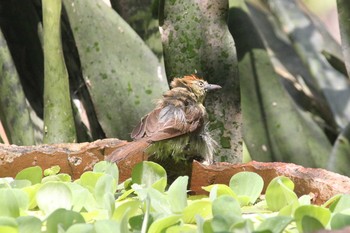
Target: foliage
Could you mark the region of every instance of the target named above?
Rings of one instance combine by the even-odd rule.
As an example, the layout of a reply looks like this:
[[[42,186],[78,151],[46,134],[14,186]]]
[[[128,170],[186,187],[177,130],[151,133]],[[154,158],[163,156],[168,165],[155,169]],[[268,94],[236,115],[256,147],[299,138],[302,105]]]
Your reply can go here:
[[[252,159],[260,161],[278,161],[291,162],[310,167],[323,167],[349,176],[349,151],[350,91],[348,45],[349,38],[347,1],[341,0],[337,1],[342,44],[334,40],[315,16],[311,14],[299,0],[237,0],[219,1],[111,0],[111,8],[101,0],[62,0],[62,13],[55,16],[55,23],[45,29],[45,23],[52,15],[46,14],[47,6],[59,13],[60,7],[49,1],[30,0],[19,5],[14,1],[1,1],[0,40],[0,119],[10,143],[25,145],[42,143],[44,138],[47,143],[57,142],[88,141],[106,137],[128,138],[132,129],[140,118],[154,107],[153,101],[161,96],[172,78],[197,71],[210,81],[222,85],[223,89],[207,99],[206,105],[210,122],[209,129],[218,143],[216,161],[241,162],[242,146],[242,123],[244,143]],[[68,71],[69,88],[66,84]],[[49,46],[55,46],[56,50],[51,50]],[[61,99],[61,93],[65,100],[65,105]]]
[[[310,232],[320,229],[340,229],[349,225],[350,213],[350,195],[336,195],[322,206],[310,205],[311,196],[307,195],[298,198],[293,191],[294,185],[288,177],[275,177],[267,187],[265,196],[261,194],[264,185],[262,179],[258,174],[250,172],[241,172],[236,174],[231,178],[229,186],[222,184],[216,184],[203,188],[209,192],[209,196],[189,196],[187,192],[188,180],[186,176],[179,177],[165,189],[167,177],[164,169],[158,164],[151,162],[142,162],[133,169],[131,178],[122,183],[118,184],[118,167],[114,164],[103,161],[95,165],[93,171],[89,171],[82,174],[81,178],[72,182],[69,176],[65,174],[57,174],[51,171],[58,169],[50,169],[49,175],[42,177],[43,171],[38,167],[31,167],[23,170],[14,178],[0,178],[0,229],[9,232],[105,232],[221,232],[235,232],[239,231],[250,232]]]

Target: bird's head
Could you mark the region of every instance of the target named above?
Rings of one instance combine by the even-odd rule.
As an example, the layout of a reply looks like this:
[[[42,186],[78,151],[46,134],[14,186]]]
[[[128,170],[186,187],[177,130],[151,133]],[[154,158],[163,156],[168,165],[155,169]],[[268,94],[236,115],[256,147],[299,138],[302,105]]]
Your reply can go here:
[[[193,74],[192,75],[186,76],[182,78],[174,78],[170,85],[171,85],[172,88],[181,87],[185,88],[192,92],[197,98],[198,101],[203,102],[207,92],[213,90],[219,89],[222,87],[214,84],[210,84],[202,79]]]

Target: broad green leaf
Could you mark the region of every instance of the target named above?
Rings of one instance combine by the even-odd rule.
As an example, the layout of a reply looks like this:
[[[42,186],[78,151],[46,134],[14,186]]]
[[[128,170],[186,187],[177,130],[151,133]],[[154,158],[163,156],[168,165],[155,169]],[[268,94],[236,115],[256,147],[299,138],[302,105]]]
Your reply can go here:
[[[342,50],[344,58],[344,62],[346,66],[348,76],[350,76],[350,50],[349,52],[350,44],[350,28],[348,22],[348,20],[350,16],[349,5],[349,1],[343,0],[337,0],[337,5],[336,3],[337,8],[339,25],[340,32],[341,38],[341,42]]]
[[[150,233],[160,233],[164,232],[167,228],[178,223],[181,217],[181,215],[171,215],[169,216],[155,220],[150,226],[147,232]]]
[[[248,10],[243,0],[230,0],[229,23],[229,29],[235,39],[238,55],[241,86],[242,111],[244,122],[243,133],[245,142],[252,158],[261,161],[287,161],[312,167],[325,167],[332,147],[326,136],[322,130],[313,120],[309,115],[303,114],[290,97],[281,83],[280,77],[276,73],[270,59],[268,52],[265,48],[264,41],[261,35],[255,27]]]
[[[144,218],[144,214],[139,214],[141,215],[135,215],[137,216],[130,217],[129,222],[131,229],[138,232],[141,232],[143,222]],[[151,215],[150,218],[152,218]],[[152,222],[152,221],[153,220],[149,221]]]
[[[264,182],[260,175],[256,173],[252,172],[240,172],[236,174],[230,179],[229,185],[232,190],[239,196],[248,196],[250,204],[254,204],[260,195],[264,186]]]
[[[337,213],[332,217],[330,225],[332,230],[342,229],[346,227],[350,226],[350,215],[348,214]]]
[[[137,211],[141,209],[141,201],[132,199],[128,199],[121,202],[117,202],[116,204],[116,208],[115,209],[112,217],[114,220],[121,221],[125,212],[128,210],[128,216],[129,218],[134,215]]]
[[[217,220],[221,222],[222,221],[226,223],[229,228],[233,225],[243,220],[240,206],[237,200],[232,197],[227,195],[223,195],[214,200],[212,206],[212,213],[214,217],[213,222],[216,222]],[[216,229],[213,228],[215,232]]]
[[[320,225],[316,222],[319,222],[323,227],[323,228],[327,225],[331,217],[331,212],[327,209],[323,207],[311,205],[305,205],[297,208],[294,215],[298,230],[303,233],[303,227],[309,225],[307,224],[314,225],[315,229]],[[304,219],[305,215],[306,216],[308,217]]]
[[[322,207],[327,207],[325,208],[329,207],[329,209],[333,212],[334,207],[336,206],[336,203],[333,207],[333,209],[331,207],[332,204],[338,202],[338,201],[342,196],[342,194],[337,194],[335,195],[329,199],[323,204],[322,203]]]
[[[187,205],[187,193],[188,177],[186,176],[180,176],[171,184],[167,192],[166,192],[168,195],[168,199],[173,213],[182,213],[182,212]]]
[[[289,178],[281,176],[280,176],[273,179],[268,186],[266,190],[265,196],[267,205],[269,209],[273,211],[277,211],[286,206],[295,202],[298,202],[298,198],[296,194],[294,192],[294,184]]]
[[[79,184],[86,188],[92,193],[94,193],[96,184],[100,177],[101,177],[105,174],[101,173],[98,173],[90,171],[83,173],[80,178],[77,182]]]
[[[54,165],[56,166],[53,166],[44,170],[44,176],[56,175],[57,174],[60,172],[60,167],[58,165]]]
[[[43,183],[45,183],[51,181],[55,181],[70,182],[71,180],[71,176],[67,174],[63,173],[59,173],[61,174],[51,175],[43,177],[42,182]]]
[[[111,175],[115,180],[117,184],[118,183],[119,175],[119,171],[117,165],[115,163],[111,163],[106,161],[100,161],[94,165],[93,171],[95,172],[99,172]]]
[[[24,188],[22,190],[28,195],[29,199],[29,205],[28,209],[32,209],[36,207],[37,206],[36,197],[37,192],[42,185],[43,184],[34,184],[36,185],[32,185]]]
[[[202,200],[198,200],[191,202],[187,205],[183,211],[183,216],[182,218],[185,223],[190,223],[188,224],[195,223],[196,221],[196,217],[197,215],[202,217],[204,219],[208,219],[212,217],[212,203],[210,200],[206,199],[207,200],[203,199]]]
[[[167,215],[172,214],[172,206],[170,205],[170,201],[165,193],[161,192],[158,190],[151,187],[150,187],[145,190],[147,190],[147,194],[150,200],[150,203],[152,207],[158,214]]]
[[[41,232],[42,223],[41,220],[36,217],[32,216],[21,216],[16,219],[18,226],[18,228],[20,233],[28,233]]]
[[[342,210],[350,209],[350,194],[344,194],[340,196],[340,198],[336,200],[330,205],[329,210],[333,212],[334,213],[338,213],[344,211]]]
[[[157,58],[137,34],[115,11],[99,0],[64,0],[63,2],[77,47],[81,64],[84,81],[89,84],[88,89],[99,122],[107,137],[129,138],[132,129],[142,116],[154,107],[153,100],[159,98],[164,91],[168,89],[163,67],[160,63]]]
[[[41,168],[42,167],[36,166],[32,167],[29,167],[22,170],[16,175],[15,179],[18,180],[30,180],[33,185],[41,182],[43,174],[42,176],[42,174],[43,172]]]
[[[92,193],[88,191],[88,189],[82,186],[75,183],[67,183],[68,186],[71,191],[72,195],[72,202],[73,206],[72,210],[78,212],[79,212],[84,208],[88,211],[92,211],[96,209],[97,205]]]
[[[1,105],[0,119],[5,130],[7,138],[11,144],[22,145],[31,145],[35,144],[34,135],[34,127],[31,121],[30,112],[31,109],[27,101],[15,63],[12,58],[12,57],[5,37],[1,29],[0,34],[0,77],[1,75],[0,84],[0,107]]]
[[[111,220],[99,220],[94,223],[94,229],[96,233],[100,233],[115,232],[124,232],[120,230],[122,229],[121,228],[120,224],[115,221]]]
[[[238,198],[235,192],[228,186],[224,184],[212,184],[214,185],[205,186],[207,187],[202,187],[204,190],[210,192],[210,196],[213,197],[214,200],[216,196],[217,197],[224,195],[228,195],[236,199],[238,199]]]
[[[294,202],[287,205],[280,209],[278,214],[282,216],[294,216],[294,213],[297,208],[302,205],[310,205],[311,203],[311,197],[308,195],[304,195],[300,197],[297,202]]]
[[[334,144],[331,154],[330,153],[328,164],[326,168],[329,170],[345,175],[350,176],[350,172],[348,168],[349,168],[350,160],[348,155],[350,154],[350,123],[349,123],[346,128],[342,130],[342,131],[338,136]]]
[[[53,182],[48,182],[43,184],[39,189],[37,192],[36,199],[39,208],[44,211],[44,213],[48,215],[49,214],[58,209],[62,208],[67,209],[71,209],[73,204],[72,201],[72,193],[69,188],[65,183],[51,181]]]
[[[302,219],[301,223],[302,227],[302,232],[316,232],[320,230],[325,229],[325,226],[317,219],[313,217],[311,217],[307,215],[305,215]]]
[[[16,188],[21,189],[27,187],[28,187],[32,184],[31,181],[27,180],[13,180],[10,184],[11,188]]]
[[[238,222],[230,226],[230,232],[253,232],[254,227],[253,222],[249,219],[245,219],[243,220]]]
[[[0,216],[16,217],[20,216],[20,210],[24,210],[28,209],[29,201],[28,197],[25,192],[19,189],[11,189],[5,188],[7,189],[0,189],[0,207],[1,205],[0,212]]]
[[[153,162],[147,161],[145,161],[140,163],[136,164],[132,171],[132,182],[135,183],[142,185],[145,185],[145,187],[152,187],[162,192],[164,191],[167,183],[167,176],[166,172],[162,166]]]
[[[347,77],[332,67],[324,58],[321,52],[322,50],[326,50],[333,45],[340,46],[333,40],[329,40],[325,41],[325,38],[319,35],[319,31],[317,27],[307,14],[302,10],[300,8],[296,1],[285,1],[269,0],[268,4],[271,11],[281,24],[293,44],[297,49],[295,50],[302,59],[305,65],[309,70],[312,80],[306,80],[308,84],[312,83],[312,89],[317,89],[325,98],[329,104],[328,105],[338,126],[343,130],[350,121],[350,105],[343,104],[343,102],[347,103],[350,99],[350,84]],[[310,35],[317,35],[313,41],[309,40]]]
[[[116,182],[114,178],[110,175],[108,174],[104,174],[104,175],[100,177],[96,183],[96,185],[94,191],[94,195],[99,206],[107,210],[110,216],[112,215],[114,211],[115,203],[114,194],[116,190]]]
[[[9,233],[18,233],[19,231],[18,225],[15,219],[10,217],[0,216],[0,232]]]
[[[47,219],[47,232],[53,233],[57,233],[60,232],[59,229],[63,229],[65,231],[70,227],[75,224],[80,223],[85,223],[85,221],[81,214],[77,212],[69,210],[63,209],[57,209],[49,215]]]
[[[271,217],[266,219],[258,226],[254,232],[257,233],[262,233],[266,232],[275,233],[281,233],[293,219],[292,217],[284,216],[274,216],[276,217]]]
[[[166,233],[180,233],[178,232],[185,233],[198,233],[196,225],[189,224],[185,224],[183,225],[178,225],[172,226],[166,229]]]
[[[73,224],[75,225],[70,226],[66,232],[67,233],[78,233],[76,232],[83,233],[95,233],[94,228],[92,224],[78,223],[77,224]]]

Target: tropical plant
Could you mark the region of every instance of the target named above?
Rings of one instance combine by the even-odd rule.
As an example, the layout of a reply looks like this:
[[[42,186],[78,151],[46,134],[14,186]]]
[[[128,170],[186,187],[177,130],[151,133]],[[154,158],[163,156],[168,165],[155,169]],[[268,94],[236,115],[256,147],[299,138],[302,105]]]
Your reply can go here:
[[[340,29],[343,43],[339,45],[329,34],[319,20],[308,11],[300,1],[266,0],[193,1],[135,0],[110,0],[111,8],[101,0],[64,0],[60,1],[32,0],[21,3],[14,1],[1,1],[0,38],[1,42],[0,59],[2,63],[0,74],[0,118],[10,144],[29,145],[40,143],[88,141],[106,137],[128,138],[133,127],[142,116],[153,108],[153,102],[168,88],[167,84],[173,77],[197,72],[212,83],[217,83],[224,87],[222,91],[210,97],[206,104],[208,110],[211,130],[217,142],[217,161],[240,162],[243,144],[241,129],[243,120],[243,139],[252,159],[262,161],[280,161],[291,162],[311,167],[321,167],[349,175],[350,90],[347,52],[348,30],[346,22],[348,13],[347,1],[338,0]]]
[[[350,225],[350,195],[336,195],[320,207],[310,203],[312,196],[306,195],[299,197],[293,192],[294,184],[288,177],[276,177],[267,186],[265,195],[260,195],[264,185],[264,181],[258,174],[250,172],[241,172],[233,175],[228,185],[220,184],[214,184],[203,188],[209,192],[209,196],[187,196],[188,176],[181,176],[168,186],[166,171],[158,164],[146,161],[138,164],[134,167],[131,178],[118,185],[118,170],[117,165],[103,161],[96,164],[92,171],[85,172],[78,180],[72,182],[70,176],[59,172],[59,167],[53,167],[43,172],[39,166],[27,168],[18,173],[15,179],[11,178],[0,178],[0,231],[5,232],[80,232],[84,233],[133,232],[203,232],[207,233],[216,232],[270,232],[274,233],[285,232],[312,232],[322,229],[340,229]]]

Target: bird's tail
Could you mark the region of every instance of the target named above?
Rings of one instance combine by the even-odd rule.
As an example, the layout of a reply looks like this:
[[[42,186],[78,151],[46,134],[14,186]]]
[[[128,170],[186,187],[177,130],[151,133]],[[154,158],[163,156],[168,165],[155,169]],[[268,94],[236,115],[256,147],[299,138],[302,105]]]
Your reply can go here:
[[[142,158],[147,156],[144,151],[151,144],[145,139],[141,139],[136,141],[130,142],[123,146],[118,148],[111,153],[106,159],[106,161],[114,162],[118,162],[125,159],[125,158],[130,157],[136,156],[138,157],[140,156]]]

